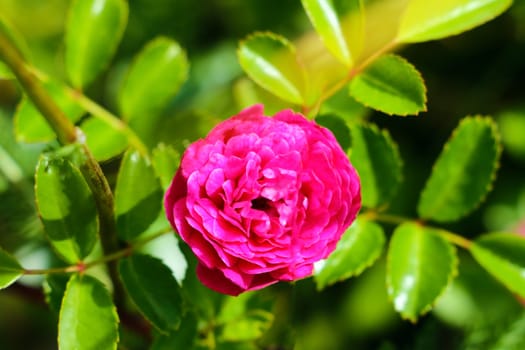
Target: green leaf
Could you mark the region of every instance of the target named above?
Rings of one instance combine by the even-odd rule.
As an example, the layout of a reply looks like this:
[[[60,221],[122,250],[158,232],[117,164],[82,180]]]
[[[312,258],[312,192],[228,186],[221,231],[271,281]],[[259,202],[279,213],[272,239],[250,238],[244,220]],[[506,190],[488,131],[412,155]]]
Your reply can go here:
[[[367,115],[370,110],[368,109],[349,95],[345,89],[341,89],[325,101],[323,103],[320,110],[319,114],[334,114],[341,117],[348,122],[359,122],[363,120]]]
[[[73,86],[81,89],[93,81],[96,77],[108,64],[114,54],[122,36],[127,22],[128,10],[127,2],[123,0],[75,0],[71,5],[66,26],[65,45],[65,56],[66,70]]]
[[[153,165],[156,173],[160,180],[163,189],[167,189],[175,175],[180,163],[180,156],[178,152],[172,147],[161,143],[153,151]]]
[[[352,148],[350,152],[350,159],[359,174],[361,182],[362,200],[363,206],[371,208],[376,208],[387,203],[391,200],[402,180],[402,163],[397,146],[391,138],[387,130],[379,130],[377,126],[373,124],[353,124],[351,128],[352,144]]]
[[[53,310],[57,315],[59,314],[62,301],[67,285],[69,281],[70,275],[65,273],[63,274],[47,274],[43,284],[43,288],[45,295],[45,299],[51,310]]]
[[[426,184],[419,201],[418,210],[420,217],[441,222],[448,222],[456,220],[466,215],[477,207],[483,200],[490,189],[495,176],[501,151],[499,143],[499,137],[494,123],[490,118],[477,116],[463,119],[444,148],[434,165],[432,173]]]
[[[457,272],[457,259],[455,249],[450,243],[440,236],[440,231],[413,223],[404,223],[396,228],[390,242],[387,258],[387,287],[389,296],[393,301],[394,307],[404,318],[415,322],[418,316],[430,310],[437,298],[442,294]]]
[[[496,118],[501,136],[505,152],[506,152],[515,157],[520,161],[525,158],[525,137],[522,136],[525,135],[525,108],[521,108],[517,109],[509,110],[503,112]]]
[[[193,345],[198,334],[197,325],[198,320],[194,314],[188,313],[182,320],[179,328],[177,331],[173,331],[168,334],[161,334],[163,333],[156,334],[155,338],[150,350],[163,350],[186,349],[194,349]]]
[[[18,278],[22,276],[24,270],[15,258],[2,249],[0,247],[0,290],[5,288],[15,282]]]
[[[270,312],[263,310],[253,310],[232,321],[225,324],[220,335],[220,340],[225,341],[237,342],[246,341],[252,341],[260,338],[271,326],[275,316]]]
[[[182,84],[187,78],[189,67],[188,61],[184,52],[177,42],[165,37],[159,37],[148,43],[135,59],[123,84],[119,98],[120,108],[124,119],[129,122],[139,118],[147,121],[151,120],[151,115],[159,112],[179,90]]]
[[[122,280],[127,291],[132,300],[141,312],[159,331],[167,333],[177,329],[180,325],[182,314],[182,298],[180,294],[180,288],[169,268],[163,264],[160,260],[147,255],[135,254],[120,261],[119,265],[119,269]]]
[[[480,265],[508,288],[522,297],[525,297],[525,239],[517,234],[505,233],[493,233],[482,236],[475,240],[470,250],[473,256]]]
[[[98,229],[98,221],[96,205],[92,194],[80,171],[67,160],[53,155],[43,154],[38,162],[35,181],[36,181],[35,190],[39,213],[46,232],[54,248],[61,255],[70,263],[76,262],[86,257],[92,250],[96,242]]]
[[[403,58],[399,56],[391,54],[387,54],[380,57],[352,80],[349,86],[350,95],[366,106],[391,115],[397,115],[401,116],[412,115],[416,115],[420,112],[426,111],[426,88],[423,80],[416,68]]]
[[[438,39],[461,33],[491,20],[506,10],[512,4],[512,0],[447,0],[441,1],[411,0],[402,18],[397,38],[397,42],[412,43]]]
[[[330,114],[325,114],[319,116],[315,119],[318,124],[329,129],[333,133],[343,150],[347,150],[351,145],[350,130],[345,121],[340,118],[336,115]]]
[[[161,210],[162,198],[162,193],[160,185],[150,161],[141,156],[137,151],[130,149],[124,155],[118,176],[115,193],[115,209],[118,233],[121,238],[128,241],[133,239],[146,230],[151,223],[155,220]]]
[[[274,315],[270,312],[263,309],[257,304],[256,293],[244,293],[236,297],[226,297],[219,314],[217,317],[217,323],[223,325],[220,332],[219,341],[228,342],[239,342],[252,341],[261,337],[271,326],[274,320]]]
[[[358,218],[343,235],[338,243],[337,247],[329,257],[320,264],[316,266],[314,277],[318,289],[321,290],[327,286],[360,274],[368,267],[372,265],[380,256],[385,242],[385,236],[382,227],[376,223],[360,218]]]
[[[15,129],[17,141],[29,143],[34,142],[45,142],[54,140],[56,137],[55,133],[47,123],[45,118],[40,113],[28,98],[24,97],[19,104],[15,116]],[[43,87],[58,106],[72,122],[78,121],[84,113],[84,111],[71,96],[64,85],[55,81],[50,80],[43,83]]]
[[[488,350],[520,350],[525,348],[525,312],[522,312],[520,316],[509,325],[498,337],[494,344],[489,347]]]
[[[71,278],[67,285],[61,306],[58,329],[58,344],[60,349],[92,350],[107,349],[117,349],[119,337],[118,328],[118,316],[110,295],[102,283],[90,276],[86,275],[79,275],[75,274]]]
[[[284,100],[297,104],[304,104],[304,73],[297,59],[295,49],[291,43],[282,37],[272,33],[257,33],[250,36],[240,43],[238,51],[238,57],[240,64],[244,70],[253,80],[266,89]]]
[[[4,62],[0,61],[0,79],[10,79],[14,78],[14,76],[10,70]]]
[[[91,117],[82,123],[81,128],[86,136],[86,143],[88,147],[97,161],[104,161],[112,158],[124,152],[128,145],[128,141],[125,135],[120,131],[115,129],[110,125],[106,123],[102,120],[95,117]]]
[[[349,47],[351,43],[357,43],[362,44],[364,32],[364,19],[362,10],[362,0],[302,0],[303,6],[317,32],[321,37],[325,45],[338,60],[347,66],[351,66],[357,53],[353,51],[353,47]]]

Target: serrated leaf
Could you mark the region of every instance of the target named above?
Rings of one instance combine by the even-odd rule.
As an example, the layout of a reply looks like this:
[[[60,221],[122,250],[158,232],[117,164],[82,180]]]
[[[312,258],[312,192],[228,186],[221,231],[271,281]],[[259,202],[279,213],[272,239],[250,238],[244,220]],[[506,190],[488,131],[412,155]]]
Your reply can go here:
[[[75,0],[71,5],[66,26],[65,45],[65,56],[66,70],[73,86],[81,89],[93,81],[97,76],[108,64],[114,54],[122,36],[127,22],[128,10],[127,2],[123,0]]]
[[[412,115],[416,115],[421,112],[426,111],[426,88],[423,80],[416,68],[403,58],[399,56],[391,54],[387,54],[380,57],[352,80],[349,86],[349,92],[352,97],[366,106],[391,115],[397,115],[401,116]]]
[[[144,118],[144,122],[151,120],[152,115],[159,112],[179,90],[182,84],[187,78],[189,66],[185,53],[178,43],[171,39],[164,37],[159,37],[148,43],[136,57],[123,84],[119,97],[120,108],[124,119],[129,122]]]
[[[110,295],[102,283],[90,276],[86,275],[79,275],[75,274],[71,278],[67,285],[61,306],[58,329],[58,344],[60,349],[92,350],[107,349],[117,349],[119,336],[118,329],[118,316]]]
[[[358,53],[355,44],[361,44],[364,33],[364,28],[363,5],[361,0],[302,0],[303,6],[317,32],[321,37],[326,46],[338,60],[347,66],[351,66]],[[354,43],[354,47],[349,46]]]
[[[166,189],[170,184],[179,166],[180,160],[180,156],[178,152],[171,146],[163,144],[159,144],[153,151],[153,164],[155,171],[161,182],[163,189]]]
[[[115,192],[115,209],[118,233],[121,238],[128,241],[133,239],[146,230],[151,223],[156,219],[161,209],[162,199],[162,193],[160,185],[150,161],[146,159],[133,149],[129,149],[125,154],[119,172]]]
[[[480,265],[508,288],[522,297],[525,297],[525,239],[517,234],[503,233],[493,233],[482,236],[474,241],[470,249],[473,256]]]
[[[455,248],[439,234],[439,230],[430,228],[414,223],[404,223],[396,228],[390,242],[387,258],[387,287],[389,296],[393,302],[395,310],[404,318],[415,322],[419,315],[429,311],[435,301],[443,292],[456,274],[457,264],[457,258]]]
[[[327,259],[320,264],[316,266],[314,277],[318,289],[321,290],[327,286],[360,274],[365,269],[373,264],[379,257],[383,249],[385,242],[385,236],[382,227],[376,223],[362,218],[358,218],[343,235],[338,243],[336,248]]]
[[[315,119],[318,124],[329,129],[333,133],[343,150],[350,148],[351,144],[350,130],[345,121],[340,118],[334,114],[324,114],[319,116]]]
[[[376,208],[387,203],[391,200],[402,180],[402,163],[397,146],[391,138],[387,130],[379,130],[377,126],[373,124],[355,124],[351,126],[352,148],[350,152],[350,159],[359,174],[361,182],[361,191],[363,207]]]
[[[163,264],[160,260],[147,255],[135,254],[120,261],[119,266],[120,276],[129,295],[139,310],[159,331],[168,333],[178,328],[180,324],[182,316],[182,298],[180,294],[180,288],[169,268]]]
[[[64,257],[67,262],[73,263],[83,259],[91,252],[96,242],[98,230],[98,220],[96,206],[93,196],[87,184],[79,170],[67,160],[54,155],[43,154],[40,158],[37,167],[35,179],[35,190],[38,209],[45,231],[53,246],[60,255]]]
[[[439,1],[411,0],[402,18],[397,38],[397,42],[412,43],[438,39],[458,34],[480,25],[494,18],[503,12],[512,4],[512,0],[447,0]]]
[[[289,41],[282,37],[272,33],[257,33],[250,36],[240,43],[239,48],[237,53],[240,64],[245,72],[256,82],[266,89],[284,100],[297,104],[304,104],[304,73],[297,60],[295,49]]]
[[[440,222],[448,222],[456,220],[466,215],[479,205],[489,191],[494,180],[501,151],[495,124],[489,117],[468,117],[463,119],[443,149],[433,167],[432,173],[427,181],[419,199],[418,212],[421,218],[434,220]]]
[[[29,143],[36,142],[45,142],[54,140],[56,137],[55,133],[47,123],[46,120],[27,97],[24,97],[19,104],[15,116],[15,129],[17,141]],[[69,119],[73,122],[77,122],[85,112],[70,95],[64,85],[52,80],[50,80],[43,83],[43,86],[53,100]]]
[[[82,123],[81,128],[86,138],[86,143],[88,147],[97,161],[104,161],[112,158],[124,152],[128,145],[128,141],[125,135],[100,119],[92,117]]]
[[[2,249],[0,247],[0,290],[5,288],[9,286],[22,276],[24,270],[15,258]]]

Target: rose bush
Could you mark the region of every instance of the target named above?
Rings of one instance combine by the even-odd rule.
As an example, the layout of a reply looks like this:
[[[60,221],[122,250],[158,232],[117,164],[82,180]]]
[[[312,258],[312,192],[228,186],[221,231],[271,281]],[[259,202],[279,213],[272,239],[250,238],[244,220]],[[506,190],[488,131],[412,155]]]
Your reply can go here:
[[[203,284],[221,293],[236,295],[244,291],[259,289],[279,281],[291,281],[311,275],[314,263],[328,256],[335,248],[342,234],[355,218],[361,205],[360,184],[357,174],[331,132],[289,109],[278,113],[273,118],[264,116],[262,105],[255,105],[216,126],[207,137],[190,145],[184,154],[179,168],[165,196],[167,218],[198,258],[197,274]]]

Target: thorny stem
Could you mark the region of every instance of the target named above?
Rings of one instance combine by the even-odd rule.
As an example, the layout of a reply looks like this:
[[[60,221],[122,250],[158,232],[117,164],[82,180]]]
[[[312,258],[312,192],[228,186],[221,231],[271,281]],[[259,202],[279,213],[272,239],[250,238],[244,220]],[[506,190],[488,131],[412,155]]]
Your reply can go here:
[[[128,256],[141,247],[161,236],[171,232],[171,228],[167,228],[136,241],[128,246],[122,249],[101,257],[100,258],[86,263],[82,262],[72,265],[61,267],[42,269],[24,269],[24,275],[41,275],[65,273],[71,273],[84,271],[97,265],[115,261]]]
[[[39,110],[56,134],[59,142],[63,145],[78,143],[82,145],[82,149],[86,160],[80,168],[95,198],[100,220],[100,234],[102,246],[105,256],[118,250],[118,243],[116,235],[116,226],[115,222],[113,196],[109,185],[98,163],[84,143],[84,136],[67,117],[45,90],[35,73],[29,70],[21,54],[4,34],[0,31],[0,56],[15,75],[24,90],[35,106]],[[108,263],[109,274],[113,284],[115,292],[114,296],[116,300],[121,298],[123,294],[123,289],[119,279],[115,260]]]

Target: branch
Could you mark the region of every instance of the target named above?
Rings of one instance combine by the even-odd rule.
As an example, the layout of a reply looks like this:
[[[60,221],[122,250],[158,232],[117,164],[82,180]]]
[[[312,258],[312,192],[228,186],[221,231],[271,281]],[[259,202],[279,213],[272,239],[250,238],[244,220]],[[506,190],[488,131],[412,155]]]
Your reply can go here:
[[[80,130],[72,123],[49,95],[33,72],[29,70],[24,59],[20,53],[5,35],[0,30],[0,56],[13,72],[27,95],[46,120],[56,134],[60,144],[65,145],[76,143],[82,144],[82,149],[86,160],[80,168],[95,198],[100,220],[100,237],[105,256],[118,250],[118,243],[116,235],[116,226],[115,222],[113,196],[109,185],[98,163],[84,143],[84,137]],[[116,262],[111,260],[108,264],[110,278],[114,286],[115,294],[115,300],[122,300],[123,290],[118,276]]]

